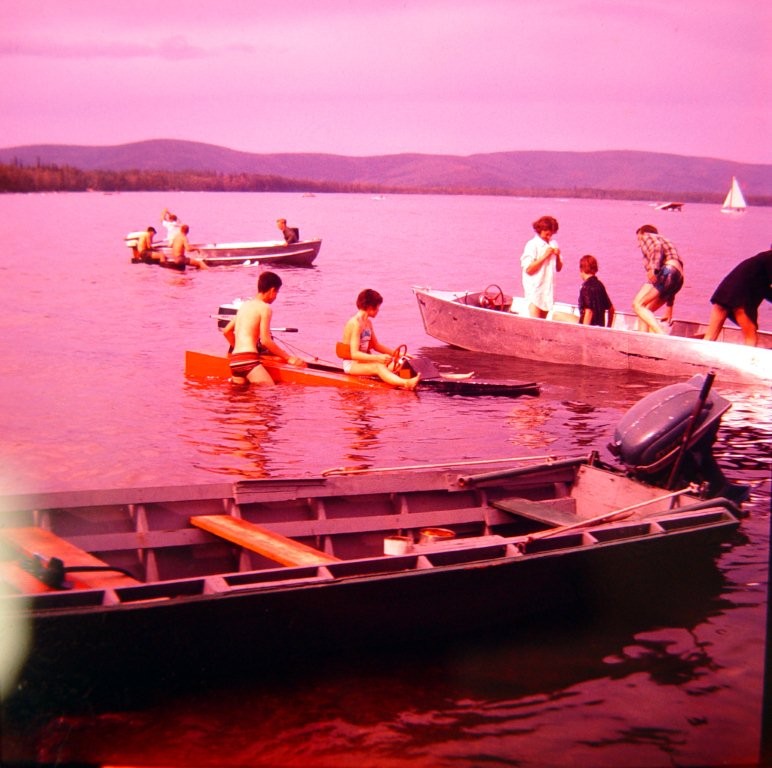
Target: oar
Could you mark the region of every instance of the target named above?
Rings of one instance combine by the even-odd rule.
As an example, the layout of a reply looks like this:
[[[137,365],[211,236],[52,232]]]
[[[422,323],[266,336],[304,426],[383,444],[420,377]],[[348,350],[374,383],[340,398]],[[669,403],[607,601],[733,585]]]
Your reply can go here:
[[[299,329],[295,327],[271,327],[271,332],[298,333]],[[229,315],[218,315],[210,314],[210,318],[215,319],[221,320],[225,320],[229,321],[235,318],[235,314]]]
[[[576,522],[557,527],[544,531],[535,533],[527,537],[528,541],[540,539],[555,535],[570,530],[610,520],[628,515],[639,508],[669,499],[673,499],[678,496],[698,490],[698,486],[694,484],[690,484],[686,488],[656,497],[607,513],[591,518],[580,520]]]
[[[676,478],[695,428],[700,414],[704,406],[715,378],[715,371],[709,371],[706,377],[685,430],[679,450],[666,486],[668,489],[672,488]]]

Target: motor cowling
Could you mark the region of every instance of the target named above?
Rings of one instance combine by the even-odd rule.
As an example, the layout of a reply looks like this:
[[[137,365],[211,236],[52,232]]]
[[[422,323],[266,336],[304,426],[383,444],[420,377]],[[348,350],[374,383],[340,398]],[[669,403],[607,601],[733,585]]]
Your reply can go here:
[[[705,495],[709,497],[720,496],[738,500],[747,496],[747,486],[735,486],[727,480],[714,457],[713,448],[723,414],[731,407],[731,402],[711,390],[705,397],[706,375],[697,375],[685,382],[674,384],[652,392],[629,409],[616,426],[613,439],[608,448],[633,476],[662,487],[680,488],[692,483],[705,485]],[[675,466],[676,476],[672,477]]]

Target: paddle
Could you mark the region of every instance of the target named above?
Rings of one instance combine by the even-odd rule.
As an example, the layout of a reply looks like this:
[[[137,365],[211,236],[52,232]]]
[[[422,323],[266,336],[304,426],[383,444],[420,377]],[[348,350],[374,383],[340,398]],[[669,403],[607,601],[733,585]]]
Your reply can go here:
[[[295,327],[271,327],[271,332],[298,333],[299,329]],[[235,318],[235,314],[227,315],[214,314],[210,314],[210,318],[216,319],[230,322],[229,321]]]

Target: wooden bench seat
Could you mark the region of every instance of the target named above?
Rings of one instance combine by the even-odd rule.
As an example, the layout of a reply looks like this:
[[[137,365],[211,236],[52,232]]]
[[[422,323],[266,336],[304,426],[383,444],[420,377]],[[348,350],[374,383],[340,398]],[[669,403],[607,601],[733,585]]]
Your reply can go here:
[[[36,594],[54,591],[54,588],[47,585],[15,562],[0,562],[0,583],[8,587],[11,593],[30,594]]]
[[[0,538],[24,556],[29,558],[39,554],[45,561],[58,557],[63,563],[65,568],[82,566],[91,567],[104,567],[108,564],[47,530],[34,527],[0,529]],[[85,572],[76,571],[66,573],[66,580],[74,589],[110,589],[118,587],[139,585],[141,582],[118,571],[104,570],[105,571]],[[19,570],[25,570],[20,565]]]
[[[199,528],[281,564],[289,566],[322,565],[341,561],[340,559],[254,524],[228,515],[203,515],[190,518],[191,524]]]

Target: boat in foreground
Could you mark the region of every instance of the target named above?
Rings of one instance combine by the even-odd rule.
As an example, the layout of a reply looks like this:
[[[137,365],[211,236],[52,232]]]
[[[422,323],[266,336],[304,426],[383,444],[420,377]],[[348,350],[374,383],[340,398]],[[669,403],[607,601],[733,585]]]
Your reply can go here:
[[[321,246],[321,239],[313,239],[287,244],[282,240],[253,242],[211,243],[191,245],[191,252],[198,251],[198,255],[209,267],[222,266],[257,266],[261,264],[283,265],[299,267],[311,267],[318,256]],[[125,244],[134,252],[140,232],[133,232],[126,235]],[[170,257],[171,249],[166,245],[156,248],[162,253]],[[133,257],[132,261],[136,263],[145,263]]]
[[[31,624],[30,654],[22,675],[25,688],[83,675],[95,686],[112,686],[117,669],[126,677],[166,679],[181,667],[194,674],[213,665],[275,661],[282,654],[340,651],[362,642],[403,641],[411,637],[482,630],[540,613],[603,603],[615,587],[648,582],[653,576],[675,579],[682,568],[692,574],[740,524],[729,501],[703,501],[690,494],[668,494],[578,459],[495,466],[496,471],[476,472],[471,466],[249,481],[196,486],[59,493],[5,499],[0,568],[4,589],[0,603],[6,627],[25,620]],[[651,592],[648,599],[661,600],[663,592]]]
[[[612,328],[581,325],[575,322],[528,318],[524,298],[505,295],[498,286],[490,286],[482,291],[448,291],[417,287],[413,288],[427,334],[444,343],[467,350],[559,363],[622,370],[634,370],[670,376],[686,376],[712,369],[723,383],[772,384],[772,333],[760,330],[758,347],[744,346],[740,330],[725,326],[718,341],[704,341],[705,324],[675,319],[665,335],[635,331],[637,317],[617,311]],[[555,316],[577,318],[576,306],[558,303]]]
[[[641,404],[614,436],[624,472],[600,462],[596,453],[581,457],[526,457],[375,470],[332,469],[315,476],[257,479],[199,485],[0,496],[0,606],[6,630],[26,621],[30,639],[19,690],[30,691],[66,679],[87,680],[91,692],[144,679],[167,680],[178,670],[198,676],[206,669],[278,664],[278,660],[401,641],[451,636],[583,609],[621,611],[639,599],[650,607],[715,564],[716,553],[739,526],[739,507],[726,496],[711,496],[695,462],[682,460],[681,445],[701,456],[709,451],[727,402],[688,383]],[[677,481],[672,491],[655,485],[647,453],[667,454]],[[713,494],[731,487],[714,483]],[[682,480],[681,468],[695,473]]]

